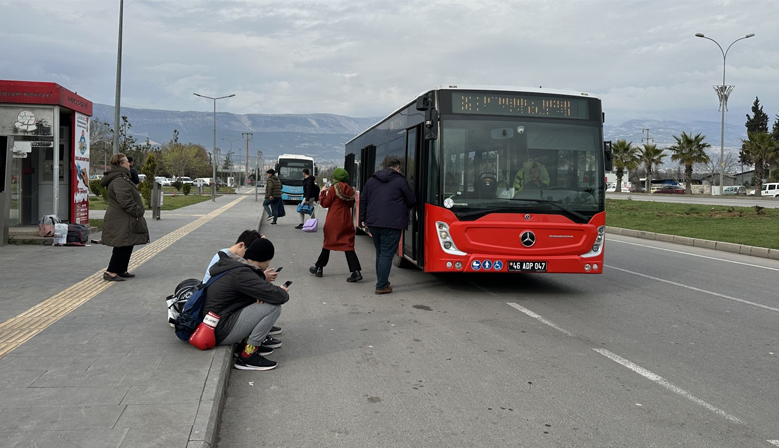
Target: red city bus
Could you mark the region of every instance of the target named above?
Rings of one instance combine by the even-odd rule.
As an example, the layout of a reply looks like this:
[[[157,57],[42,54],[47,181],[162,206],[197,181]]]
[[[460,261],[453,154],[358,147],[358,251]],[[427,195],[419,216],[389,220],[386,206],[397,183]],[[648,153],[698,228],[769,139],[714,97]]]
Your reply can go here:
[[[605,170],[611,170],[611,144],[603,141],[603,117],[600,99],[585,93],[556,91],[545,89],[477,88],[446,86],[425,92],[347,143],[345,149],[345,167],[358,194],[373,172],[384,169],[388,156],[401,159],[403,171],[418,200],[418,205],[412,210],[395,258],[395,265],[414,265],[428,272],[531,272],[600,274],[603,270],[605,225]],[[355,210],[354,217],[358,233],[368,232],[358,224],[359,210]]]

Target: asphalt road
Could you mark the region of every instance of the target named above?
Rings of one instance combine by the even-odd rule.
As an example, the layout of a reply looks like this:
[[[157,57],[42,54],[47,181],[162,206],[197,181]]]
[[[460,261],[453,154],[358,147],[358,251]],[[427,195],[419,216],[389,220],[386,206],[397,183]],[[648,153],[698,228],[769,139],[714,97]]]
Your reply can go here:
[[[283,307],[281,319],[283,346],[268,357],[280,365],[271,372],[232,371],[220,428],[220,447],[674,447],[779,447],[779,328],[779,261],[610,235],[606,244],[606,269],[604,275],[435,275],[394,268],[390,279],[395,292],[385,296],[374,295],[373,244],[367,236],[356,238],[365,281],[355,285],[344,282],[348,274],[344,255],[334,252],[322,279],[306,272],[320,251],[322,234],[305,234],[293,229],[298,215],[290,214],[275,226],[263,226],[263,231],[278,247],[273,265],[286,266],[279,280],[294,280],[291,301]]]

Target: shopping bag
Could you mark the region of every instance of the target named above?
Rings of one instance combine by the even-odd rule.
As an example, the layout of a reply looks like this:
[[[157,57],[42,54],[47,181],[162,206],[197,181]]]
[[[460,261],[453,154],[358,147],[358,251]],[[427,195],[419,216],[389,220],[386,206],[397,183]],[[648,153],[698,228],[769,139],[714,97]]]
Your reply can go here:
[[[299,213],[311,215],[313,212],[313,208],[311,205],[304,203],[300,203],[297,207],[297,212]]]
[[[317,232],[318,225],[318,221],[315,217],[310,219],[306,220],[302,229],[305,232]]]

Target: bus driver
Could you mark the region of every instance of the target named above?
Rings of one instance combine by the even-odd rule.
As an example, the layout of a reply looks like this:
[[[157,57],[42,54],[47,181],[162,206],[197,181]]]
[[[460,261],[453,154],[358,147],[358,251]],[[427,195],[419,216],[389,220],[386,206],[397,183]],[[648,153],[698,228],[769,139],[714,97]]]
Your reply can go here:
[[[549,187],[549,175],[544,165],[535,161],[531,160],[524,163],[515,176],[513,187],[517,191],[524,189],[544,189]]]

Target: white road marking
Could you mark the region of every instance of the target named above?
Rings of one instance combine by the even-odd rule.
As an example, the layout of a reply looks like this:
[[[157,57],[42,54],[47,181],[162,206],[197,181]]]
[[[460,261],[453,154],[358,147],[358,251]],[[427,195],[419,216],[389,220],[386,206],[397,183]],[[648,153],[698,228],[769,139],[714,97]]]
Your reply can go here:
[[[635,372],[656,383],[673,392],[690,400],[716,414],[726,419],[739,424],[744,424],[741,420],[706,402],[692,395],[686,391],[674,385],[663,378],[607,350],[603,349],[592,349],[595,351],[625,367]]]
[[[538,320],[543,323],[569,336],[574,336],[573,334],[555,324],[534,312],[515,303],[506,303],[510,306],[533,318]]]
[[[685,255],[701,258],[733,264],[743,265],[743,266],[759,268],[779,272],[779,268],[775,268],[769,267],[748,263],[729,260],[725,260],[720,258],[696,254],[677,250],[662,248],[630,242],[614,239],[612,238],[608,241],[641,247],[662,251],[670,252]]]
[[[767,442],[778,447],[779,447],[779,440],[768,440]]]
[[[616,270],[632,274],[665,283],[699,292],[700,292],[716,296],[722,298],[750,305],[772,311],[779,312],[779,308],[777,308],[761,304],[734,297],[706,290],[659,278],[636,272],[608,265],[607,267],[610,269]]]

